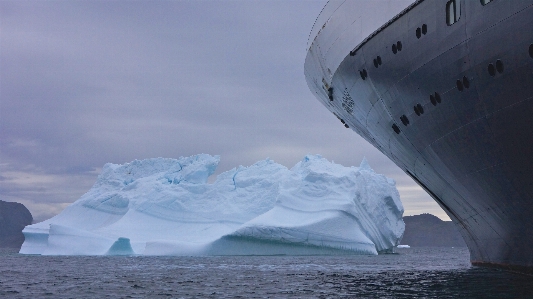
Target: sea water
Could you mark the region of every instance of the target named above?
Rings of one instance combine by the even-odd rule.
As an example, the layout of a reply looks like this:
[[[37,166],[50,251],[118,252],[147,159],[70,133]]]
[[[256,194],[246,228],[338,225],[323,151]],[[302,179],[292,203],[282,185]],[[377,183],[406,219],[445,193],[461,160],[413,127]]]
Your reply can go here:
[[[9,250],[0,251],[0,298],[459,298],[533,298],[533,277],[492,269],[470,266],[467,248],[410,248],[399,249],[397,254],[370,256],[237,256],[181,257],[101,256],[43,256],[21,255]]]

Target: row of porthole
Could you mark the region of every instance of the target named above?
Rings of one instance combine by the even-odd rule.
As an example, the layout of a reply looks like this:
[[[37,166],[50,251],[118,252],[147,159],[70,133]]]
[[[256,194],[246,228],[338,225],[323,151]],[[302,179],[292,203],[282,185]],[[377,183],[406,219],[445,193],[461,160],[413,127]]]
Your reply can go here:
[[[502,61],[498,59],[495,64],[490,63],[487,68],[489,75],[493,77],[496,75],[496,71],[501,74],[504,70],[504,65]],[[530,57],[533,58],[533,44],[530,44],[528,52]]]
[[[461,81],[460,79],[456,81],[457,88],[459,91],[463,91],[465,87],[467,90],[470,86],[470,83],[467,77],[465,76],[464,75]]]
[[[503,73],[503,64],[501,60],[496,60],[496,67],[491,63],[488,67],[488,71],[491,76],[495,76],[495,71],[498,71],[498,73]],[[457,80],[457,87],[459,91],[463,91],[463,87],[469,89],[469,82],[467,78],[463,76],[463,80]],[[416,34],[417,38],[420,38],[422,34],[426,35],[427,31],[427,25],[423,23],[422,27],[417,27]],[[397,52],[402,50],[403,46],[400,40],[396,43],[392,45],[392,50],[395,55]],[[380,56],[377,56],[373,61],[374,66],[377,68],[382,64],[382,60]],[[369,76],[364,68],[360,73],[361,78],[364,80]],[[532,59],[533,57],[533,44],[531,44],[529,48],[529,54]]]
[[[418,39],[420,39],[422,35],[426,35],[427,33],[427,25],[423,23],[422,27],[418,27],[416,31],[416,35]],[[401,52],[403,47],[401,41],[397,41],[397,42],[393,44],[391,48],[393,53],[393,54],[397,54],[400,50]],[[374,61],[374,65],[377,69],[379,65],[381,65],[381,59],[379,55]]]
[[[436,105],[441,103],[441,97],[439,93],[436,92],[432,95],[430,95],[430,101],[435,107]]]
[[[427,35],[427,25],[423,23],[422,27],[418,27],[416,31],[416,35],[418,39],[423,35]],[[403,49],[403,45],[402,45],[401,41],[397,41],[397,42],[393,44],[391,48],[394,55],[395,54],[396,54]],[[381,57],[377,56],[373,61],[375,67],[378,68],[382,63]]]
[[[382,64],[382,60],[380,56],[377,56],[373,61],[374,66],[377,68]]]
[[[430,95],[429,98],[433,106],[438,106],[436,105],[442,101],[442,100],[440,96],[436,91],[435,94]],[[416,115],[420,116],[420,115],[424,114],[424,107],[419,103],[417,103],[413,108],[415,111]],[[409,124],[409,119],[404,113],[401,117],[400,115],[400,121],[401,121],[403,125],[407,127]],[[401,131],[397,124],[392,124],[392,128],[396,134],[400,134]]]
[[[504,71],[504,65],[502,61],[498,59],[499,60],[496,60],[495,64],[490,63],[487,69],[490,76],[494,77],[498,71],[501,75]],[[463,87],[468,89],[469,87],[469,82],[467,78],[463,76],[462,82],[461,80],[457,80],[456,84],[459,91],[463,91]],[[529,54],[532,59],[533,57],[533,44],[531,44],[529,48]]]
[[[489,74],[494,77],[496,75],[496,71],[501,74],[504,70],[504,66],[502,61],[498,59],[494,65],[491,63],[489,64],[488,69]],[[464,87],[465,88],[469,89],[470,83],[468,79],[465,75],[461,80],[457,80],[456,84],[459,91],[463,91]],[[435,94],[430,96],[430,102],[435,106],[441,102],[441,98],[439,93],[435,92]],[[414,108],[415,113],[419,116],[424,113],[423,107],[418,103]],[[400,52],[403,46],[399,40],[395,45],[394,43],[392,49],[395,55],[399,49]],[[417,38],[420,38],[420,32],[426,35],[427,31],[427,26],[425,23],[422,28],[417,28]],[[409,123],[407,116],[403,115],[399,118],[406,127]],[[365,80],[368,76],[366,69],[363,69],[360,73],[361,78]],[[379,55],[374,61],[376,68],[381,64],[381,59]],[[529,56],[533,59],[533,44],[530,44],[529,49]],[[394,131],[398,134],[401,132],[399,128],[396,124],[393,124],[392,127]],[[332,91],[331,87],[329,91],[330,93],[330,100],[332,100]],[[341,121],[347,129],[349,127],[342,119]]]
[[[424,113],[424,110],[421,104],[419,103],[417,103],[414,107],[414,112],[419,116]]]
[[[360,75],[363,80],[367,80],[366,79],[368,76],[366,69],[361,70],[363,71],[359,71]]]
[[[488,71],[491,76],[495,76],[496,71],[501,74],[504,70],[503,62],[498,59],[495,64],[495,67],[493,64],[489,64]],[[465,87],[467,90],[470,86],[470,83],[467,77],[463,76],[462,80],[457,80],[456,83],[458,91],[463,91]],[[435,106],[442,102],[441,96],[436,91],[434,95],[430,95],[430,102]],[[423,106],[419,103],[414,106],[414,112],[419,116],[424,113]],[[409,123],[407,116],[403,115],[399,118],[406,127]],[[529,48],[529,53],[531,58],[533,58],[533,44],[531,44]],[[399,134],[399,129],[396,124],[393,124],[393,128],[396,133]]]
[[[504,66],[502,61],[498,59],[495,64],[495,65],[491,63],[488,66],[488,71],[489,75],[493,77],[496,75],[496,71],[501,74],[504,70]]]
[[[504,69],[503,62],[500,60],[496,60],[496,66],[492,65],[494,64],[489,64],[488,71],[491,76],[495,76],[495,70],[502,74]],[[467,77],[463,76],[462,80],[457,80],[456,83],[458,91],[463,91],[465,87],[467,90],[470,86],[470,83]],[[442,101],[441,97],[439,93],[435,92],[435,94],[430,96],[430,102],[435,106]],[[419,116],[424,113],[423,106],[419,103],[414,106],[414,112]],[[405,114],[400,117],[401,122],[406,126],[409,124],[409,120]],[[531,57],[533,58],[533,44],[531,44],[529,48],[529,52]],[[394,123],[393,128],[396,133],[399,134],[399,128]]]
[[[491,76],[495,76],[496,71],[501,74],[504,70],[504,66],[502,61],[498,59],[495,64],[495,66],[491,63],[488,67],[488,71]],[[466,87],[467,89],[470,87],[470,83],[467,77],[465,76],[460,80],[456,80],[457,89],[462,92]],[[430,96],[430,102],[435,106],[442,101],[441,97],[439,93],[435,92],[435,94]],[[423,106],[419,103],[414,106],[414,112],[419,116],[424,113]],[[404,114],[399,118],[406,127],[409,123],[409,119]],[[361,77],[365,80],[367,76],[366,70],[362,70],[364,71],[360,71]],[[529,48],[529,54],[532,59],[533,57],[533,44],[531,44]],[[393,124],[393,128],[396,133],[399,134],[400,130],[396,124]]]
[[[435,92],[434,94],[430,95],[430,102],[435,106],[440,103],[442,101],[441,97],[439,93]],[[420,116],[424,113],[424,109],[422,105],[418,102],[414,107],[414,112],[419,116]],[[410,123],[408,118],[405,114],[400,117],[401,122],[406,126]],[[393,124],[392,127],[394,131],[398,134],[401,132],[399,128],[396,124]]]
[[[397,41],[396,43],[392,45],[392,52],[395,54],[397,54],[397,52],[402,51],[403,46],[401,42],[402,41]]]
[[[418,39],[423,35],[427,34],[427,25],[423,23],[422,27],[418,27],[416,31],[416,35]],[[393,44],[391,48],[393,53],[396,54],[403,49],[403,45],[401,41],[397,41],[397,42]],[[378,68],[381,64],[382,66],[382,60],[380,56],[377,56],[373,61],[375,68]],[[367,75],[365,70],[362,70],[366,73],[365,74],[361,73],[363,71],[360,71],[361,77],[364,81],[366,79]]]
[[[498,59],[494,66],[491,62],[488,67],[488,71],[491,76],[495,76],[496,71],[501,74],[504,70],[504,66],[502,61]],[[456,80],[457,87],[459,91],[463,91],[464,87],[465,88],[469,89],[470,83],[468,79],[465,75],[461,80]],[[442,102],[441,96],[436,91],[434,95],[430,95],[430,102],[435,106]],[[419,116],[424,113],[423,108],[419,103],[414,107],[415,113]],[[399,118],[406,127],[409,123],[407,116],[403,115]],[[533,58],[533,44],[530,44],[528,51],[531,58]],[[392,127],[394,131],[398,134],[401,132],[399,127],[395,124],[393,124]]]
[[[488,68],[488,71],[491,76],[495,76],[495,72],[503,73],[504,69],[503,63],[501,60],[497,60],[495,66],[491,63]],[[463,91],[465,87],[467,90],[470,86],[470,83],[467,77],[463,76],[462,80],[457,80],[456,83],[458,91]],[[441,102],[441,96],[436,91],[434,95],[430,95],[430,102],[435,106]],[[414,106],[414,112],[419,116],[424,113],[424,109],[420,103]],[[403,115],[399,118],[406,127],[409,123],[407,116]],[[533,44],[531,44],[529,48],[529,53],[531,58],[533,58]],[[394,123],[393,127],[394,131],[398,134],[400,133],[394,127],[396,126]]]
[[[426,35],[428,29],[427,24],[423,24],[422,26],[417,28],[416,31],[416,35],[417,39],[421,39],[422,35]],[[392,50],[395,55],[397,52],[402,50],[402,44],[399,40],[397,43],[392,45]],[[382,57],[378,56],[374,60],[374,65],[377,69],[382,63],[381,58]],[[492,76],[496,75],[493,69],[494,67],[491,63],[489,66],[489,73]],[[529,50],[529,54],[533,59],[533,44],[531,44]],[[481,3],[484,5],[492,1],[493,0],[481,0]],[[364,80],[368,76],[361,74],[361,76]],[[503,72],[503,67],[501,72],[498,69],[498,64],[496,67],[497,71],[501,73]],[[459,79],[458,82],[458,89],[462,90],[462,86],[460,89]],[[468,84],[464,84],[462,85],[466,85]],[[467,86],[464,87],[468,88]],[[349,54],[352,55],[352,53]]]
[[[441,97],[439,93],[436,92],[432,95],[430,95],[430,102],[435,106],[440,103],[441,103],[442,100]],[[422,105],[419,102],[418,104],[414,106],[414,112],[419,116],[424,113],[424,109]]]
[[[496,60],[496,67],[491,63],[488,68],[489,73],[491,76],[495,76],[495,70],[502,74],[504,69],[503,62],[500,60]],[[465,87],[467,90],[470,86],[470,83],[467,77],[463,76],[462,80],[457,80],[456,83],[458,91],[463,91]],[[439,93],[436,92],[432,95],[430,95],[430,102],[435,106],[442,101],[441,97]],[[419,116],[424,113],[423,106],[418,102],[414,107],[414,112]],[[400,117],[401,122],[406,126],[409,124],[409,120],[405,114]],[[529,48],[529,54],[533,59],[533,44],[531,44]],[[396,124],[393,124],[393,130],[399,135],[400,131]]]
[[[421,28],[419,26],[416,30],[416,35],[417,39],[420,39],[422,35],[426,35],[427,33],[427,25],[425,24],[423,24]]]

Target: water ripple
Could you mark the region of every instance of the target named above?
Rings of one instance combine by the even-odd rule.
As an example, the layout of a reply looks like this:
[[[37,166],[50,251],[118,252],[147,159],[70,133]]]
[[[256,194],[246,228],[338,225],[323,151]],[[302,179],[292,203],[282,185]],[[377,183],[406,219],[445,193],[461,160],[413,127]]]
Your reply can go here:
[[[491,269],[471,267],[468,261],[468,251],[464,248],[413,248],[402,250],[399,254],[376,256],[239,256],[217,257],[89,257],[73,256],[65,257],[23,256],[12,252],[0,251],[0,298],[7,298],[458,298],[533,298],[532,277]]]

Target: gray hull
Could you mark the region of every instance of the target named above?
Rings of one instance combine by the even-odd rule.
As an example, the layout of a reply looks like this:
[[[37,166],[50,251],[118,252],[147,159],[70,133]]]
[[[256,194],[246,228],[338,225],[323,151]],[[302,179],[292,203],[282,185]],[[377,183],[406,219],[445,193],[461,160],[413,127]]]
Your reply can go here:
[[[531,273],[533,268],[533,104],[533,0],[495,0],[485,5],[476,0],[456,0],[461,4],[460,17],[452,26],[447,24],[447,0],[417,1],[365,39],[353,38],[358,21],[354,10],[352,20],[349,9],[357,9],[358,5],[345,5],[331,15],[312,36],[305,64],[306,79],[312,92],[346,126],[352,129],[381,151],[409,175],[432,196],[456,224],[469,248],[472,264],[501,267]],[[339,28],[341,23],[354,24]]]

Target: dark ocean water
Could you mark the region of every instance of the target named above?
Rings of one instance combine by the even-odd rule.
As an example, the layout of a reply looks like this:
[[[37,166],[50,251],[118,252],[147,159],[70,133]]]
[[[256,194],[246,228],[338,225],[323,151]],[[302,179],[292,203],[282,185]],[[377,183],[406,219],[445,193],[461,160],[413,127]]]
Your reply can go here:
[[[399,254],[373,256],[254,256],[196,257],[89,257],[73,256],[65,257],[23,256],[11,251],[0,251],[0,298],[533,298],[533,277],[491,269],[472,267],[469,262],[469,256],[466,248],[412,248],[399,250]]]

